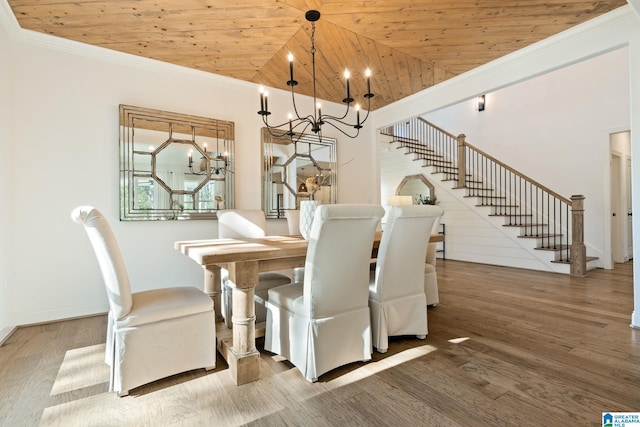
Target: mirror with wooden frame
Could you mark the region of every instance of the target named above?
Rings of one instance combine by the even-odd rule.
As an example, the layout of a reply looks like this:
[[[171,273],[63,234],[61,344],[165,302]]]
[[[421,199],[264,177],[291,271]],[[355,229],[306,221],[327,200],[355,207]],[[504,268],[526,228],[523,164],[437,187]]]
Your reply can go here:
[[[396,195],[405,196],[411,196],[413,204],[435,204],[436,200],[434,185],[422,174],[417,174],[415,175],[405,176],[396,189]]]
[[[270,134],[267,128],[262,128],[262,137],[263,167],[262,206],[267,218],[284,218],[286,210],[298,209],[302,200],[318,200],[322,204],[331,204],[337,202],[337,166],[336,139],[322,136],[321,140],[317,135],[294,135],[293,139],[288,136],[276,137]]]
[[[216,218],[216,211],[234,206],[234,123],[226,121],[125,105],[120,105],[120,220],[176,220]]]

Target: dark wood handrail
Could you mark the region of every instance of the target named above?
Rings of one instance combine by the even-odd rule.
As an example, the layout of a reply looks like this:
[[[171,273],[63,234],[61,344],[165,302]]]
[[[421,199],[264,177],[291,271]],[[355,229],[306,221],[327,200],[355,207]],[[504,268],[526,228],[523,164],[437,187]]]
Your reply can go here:
[[[493,162],[499,165],[503,168],[524,179],[530,183],[536,186],[540,189],[548,193],[556,198],[569,205],[572,203],[570,199],[560,195],[556,192],[543,185],[509,166],[483,151],[465,141],[464,145],[472,149],[483,156],[489,159]]]
[[[526,180],[532,184],[547,192],[553,196],[567,204],[571,205],[571,199],[564,197],[533,179],[502,162],[491,155],[469,143],[465,139],[463,145],[468,147],[497,164],[520,177]],[[428,121],[418,116],[418,120],[429,125],[429,126],[446,135],[454,139],[458,140],[458,136],[453,135],[452,133],[448,132]]]

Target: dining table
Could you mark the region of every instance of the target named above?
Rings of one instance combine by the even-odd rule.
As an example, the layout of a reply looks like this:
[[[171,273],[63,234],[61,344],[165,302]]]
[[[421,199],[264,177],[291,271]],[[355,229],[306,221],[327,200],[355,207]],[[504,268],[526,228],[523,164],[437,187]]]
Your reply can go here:
[[[260,379],[259,359],[260,354],[255,345],[255,338],[264,335],[264,322],[256,326],[255,318],[254,291],[258,281],[258,274],[262,272],[293,269],[304,266],[308,243],[303,236],[267,236],[259,238],[238,238],[179,241],[175,242],[175,249],[199,264],[204,270],[204,291],[213,299],[216,312],[216,341],[218,350],[228,363],[230,375],[237,386]],[[231,330],[226,326],[220,314],[222,286],[221,281],[221,271],[222,267],[228,271],[232,291],[233,311]],[[372,258],[376,257],[381,238],[383,232],[376,232],[372,247]],[[429,242],[444,242],[444,236],[440,234],[432,234]]]

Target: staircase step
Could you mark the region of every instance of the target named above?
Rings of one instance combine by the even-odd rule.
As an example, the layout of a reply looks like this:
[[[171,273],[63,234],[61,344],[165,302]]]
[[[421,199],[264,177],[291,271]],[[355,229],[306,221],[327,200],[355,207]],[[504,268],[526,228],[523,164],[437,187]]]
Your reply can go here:
[[[440,161],[447,164],[452,164],[452,162],[447,160],[443,157],[436,154],[430,153],[413,153],[414,155],[414,159],[429,160]]]
[[[504,196],[494,196],[476,195],[465,195],[464,198],[473,198],[471,197],[495,200],[506,200],[506,197]]]
[[[487,216],[494,217],[507,217],[516,218],[533,217],[533,215],[531,214],[503,214],[493,213],[495,214],[490,214]],[[477,206],[494,207],[498,207],[494,205],[475,205]]]
[[[531,228],[536,227],[545,227],[549,225],[547,224],[541,223],[537,223],[531,224],[526,223],[522,224],[504,224],[503,227],[527,227]]]
[[[534,248],[535,250],[548,251],[561,251],[566,250],[570,248],[570,245],[558,245],[552,248],[550,247],[547,248],[545,247],[538,247]]]
[[[430,148],[425,145],[419,144],[419,145],[407,143],[400,143],[400,145],[396,148],[400,149],[401,148],[405,148],[407,152],[408,151],[416,153],[424,153],[435,154],[436,152],[434,149]]]
[[[508,205],[500,204],[502,205],[486,204],[477,204],[476,207],[488,207],[507,208],[519,208],[519,205],[512,205],[506,204]]]
[[[398,141],[399,143],[409,147],[422,148],[422,147],[426,148],[427,146],[419,140],[417,139],[405,137],[398,137]]]
[[[503,200],[507,199],[506,196],[487,194],[468,194],[468,195],[464,197],[479,197],[484,198],[488,200],[493,199],[499,199]],[[474,189],[470,189],[468,186],[463,187],[467,190],[467,193],[469,193]],[[493,190],[486,190],[489,191],[495,191]]]
[[[386,133],[381,133],[381,134],[395,138],[390,142],[393,143],[397,143],[401,144],[405,143],[410,144],[421,144],[418,139],[411,138],[407,137],[403,137]]]
[[[539,239],[548,238],[561,237],[565,235],[561,234],[541,234],[539,235],[521,235],[516,237],[520,238]]]
[[[453,170],[449,171],[444,171],[439,169],[446,168],[448,167],[435,166],[437,170],[430,173],[433,175],[438,174],[452,175],[454,176],[453,180],[458,180],[458,176],[457,169],[455,168],[447,168]],[[468,178],[471,175],[467,175]],[[452,179],[448,179],[446,180],[450,180]]]
[[[434,159],[416,159],[418,160],[422,160],[423,162],[423,167],[433,166],[436,167],[448,167],[449,164],[450,166],[450,162],[443,161]]]
[[[437,162],[438,162],[444,165],[450,165],[453,163],[452,162],[445,160],[441,157],[437,156],[428,156],[414,153],[414,159],[412,160],[422,160],[426,162],[430,161]]]
[[[483,191],[494,192],[495,190],[491,188],[487,188],[478,186],[468,186],[468,185],[464,187],[468,190]]]
[[[455,174],[457,177],[458,171],[458,169],[454,167],[448,166],[438,166],[440,165],[434,167],[438,168],[435,170],[437,171],[432,172],[432,174],[439,173],[451,174]]]
[[[552,260],[551,263],[565,264],[569,265],[570,264],[570,260],[566,259],[563,259],[559,260]],[[586,258],[586,262],[589,263],[590,261],[594,261],[599,259],[598,257],[588,256]]]

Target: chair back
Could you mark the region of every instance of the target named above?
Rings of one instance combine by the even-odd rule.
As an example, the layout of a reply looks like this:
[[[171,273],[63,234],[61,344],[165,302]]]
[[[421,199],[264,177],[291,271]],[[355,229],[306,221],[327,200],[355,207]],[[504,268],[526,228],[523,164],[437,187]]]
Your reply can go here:
[[[310,234],[305,266],[303,307],[311,318],[325,318],[333,315],[368,306],[369,265],[376,228],[385,211],[381,206],[373,205],[343,204],[341,205],[321,205],[316,209]]]
[[[300,210],[285,210],[285,216],[287,220],[288,228],[289,235],[300,235]]]
[[[107,219],[96,209],[90,206],[80,206],[73,210],[71,217],[76,223],[82,224],[89,238],[101,270],[111,311],[114,319],[118,320],[130,313],[132,306],[132,298],[129,277],[117,242]]]
[[[266,236],[266,218],[263,211],[259,209],[252,210],[246,209],[231,209],[227,210],[219,210],[217,214],[218,220],[218,238],[257,238]]]
[[[435,220],[439,221],[443,211],[439,207],[431,205],[408,205],[391,207],[386,226],[381,239],[376,266],[374,289],[379,299],[386,299],[416,294],[424,291],[424,270],[428,244]]]

